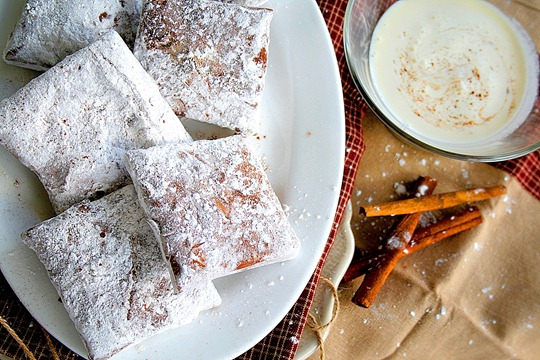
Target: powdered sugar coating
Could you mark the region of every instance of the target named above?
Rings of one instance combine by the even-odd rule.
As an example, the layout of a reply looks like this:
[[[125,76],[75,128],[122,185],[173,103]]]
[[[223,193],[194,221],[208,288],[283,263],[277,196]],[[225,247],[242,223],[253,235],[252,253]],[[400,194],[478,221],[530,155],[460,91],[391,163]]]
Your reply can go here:
[[[287,219],[279,201],[270,184],[259,160],[252,154],[243,137],[233,136],[224,139],[198,141],[188,144],[169,144],[142,150],[130,151],[126,153],[128,168],[132,177],[143,208],[155,223],[165,255],[169,261],[174,275],[180,283],[188,283],[190,278],[202,274],[211,280],[240,270],[291,259],[299,252],[299,241]]]
[[[22,12],[3,53],[4,60],[9,64],[41,71],[47,70],[69,55],[90,44],[109,30],[114,30],[119,33],[129,47],[132,48],[139,24],[142,5],[143,0],[95,0],[73,1],[27,0]],[[234,3],[246,6],[261,6],[267,0],[221,0],[226,3]]]
[[[171,1],[151,0],[144,4],[139,30],[134,47],[134,53],[144,67],[157,82],[163,95],[177,115],[248,133],[257,133],[260,127],[257,111],[264,87],[267,63],[267,49],[269,41],[269,29],[272,13],[270,9],[252,8],[212,1],[192,0],[177,0]]]
[[[139,25],[142,0],[93,0],[75,1],[27,0],[24,9],[4,51],[4,58],[7,63],[39,70],[45,70],[55,65],[67,56],[97,40],[101,35],[111,30],[117,31],[131,48]]]
[[[226,3],[233,3],[244,6],[257,7],[261,6],[267,2],[267,0],[220,0],[221,2]]]
[[[37,174],[44,185],[57,213],[86,198],[94,198],[114,190],[131,182],[124,166],[123,155],[125,150],[151,146],[172,141],[192,141],[178,119],[161,96],[156,85],[145,72],[121,39],[115,32],[111,31],[90,46],[81,50],[33,80],[11,97],[0,102],[0,143],[4,145],[25,165]]]
[[[65,212],[27,231],[22,239],[34,250],[45,267],[66,308],[85,344],[92,359],[106,359],[124,348],[162,331],[190,322],[203,310],[216,306],[221,302],[214,286],[210,282],[194,283],[182,288],[178,294],[174,293],[169,273],[152,231],[146,221],[146,216],[138,204],[137,196],[131,184],[95,202],[86,201],[72,207]]]

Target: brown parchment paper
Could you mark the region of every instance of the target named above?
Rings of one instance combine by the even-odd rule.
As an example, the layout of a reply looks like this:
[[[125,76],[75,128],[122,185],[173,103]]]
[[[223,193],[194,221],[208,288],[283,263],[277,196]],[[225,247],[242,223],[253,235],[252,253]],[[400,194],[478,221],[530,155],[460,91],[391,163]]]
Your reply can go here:
[[[363,204],[389,201],[397,197],[394,187],[405,181],[415,180],[419,175],[428,175],[438,179],[438,184],[435,193],[461,189],[504,184],[508,189],[507,195],[478,204],[485,220],[480,226],[431,246],[401,260],[385,284],[371,308],[365,309],[352,304],[351,299],[363,278],[339,286],[340,311],[324,345],[326,359],[390,359],[399,358],[422,359],[540,359],[540,203],[519,185],[512,177],[488,164],[472,163],[449,159],[419,150],[396,139],[371,113],[364,121],[366,151],[361,161],[354,192],[351,200],[354,208],[352,226],[358,248],[368,249],[377,246],[389,229],[391,219],[373,218],[367,219],[359,215],[358,207]],[[310,359],[317,359],[320,353],[315,353]]]

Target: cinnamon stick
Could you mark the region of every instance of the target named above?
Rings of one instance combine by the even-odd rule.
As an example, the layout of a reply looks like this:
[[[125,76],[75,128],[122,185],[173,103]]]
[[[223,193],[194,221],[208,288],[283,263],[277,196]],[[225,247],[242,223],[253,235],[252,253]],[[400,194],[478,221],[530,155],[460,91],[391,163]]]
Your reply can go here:
[[[485,200],[494,197],[502,195],[506,193],[506,187],[501,185],[493,187],[472,189],[473,190],[463,190],[439,194],[389,202],[378,205],[372,205],[361,207],[360,211],[367,217],[374,216],[401,215],[443,209],[448,208],[470,202],[475,202]]]
[[[459,213],[454,215],[448,216],[426,227],[417,229],[414,234],[414,241],[417,242],[421,239],[439,232],[446,231],[450,228],[480,217],[482,216],[479,207],[473,206],[464,210]]]
[[[383,251],[378,253],[373,255],[373,256],[361,258],[352,261],[345,273],[342,280],[343,283],[346,283],[366,274],[369,271],[375,267],[378,266],[381,258],[387,256]]]
[[[413,236],[405,251],[400,254],[400,258],[413,253],[430,245],[469,229],[482,223],[483,221],[480,211],[477,207],[473,207],[462,212],[462,213],[445,218],[436,223],[416,231]],[[347,270],[343,278],[343,282],[349,282],[360,276],[364,275],[373,268],[378,267],[382,259],[387,256],[385,252],[381,252],[368,257],[358,259],[353,261]]]
[[[380,260],[375,268],[365,276],[363,281],[360,287],[353,297],[353,303],[368,308],[374,300],[389,275],[395,266],[400,257],[400,255],[406,248],[411,239],[421,217],[423,213],[414,213],[405,216],[398,224],[390,236],[386,244],[386,256]],[[437,183],[435,179],[428,177],[420,177],[416,185],[415,196],[419,196],[428,195],[432,193]]]
[[[480,216],[465,222],[448,228],[448,229],[438,232],[417,240],[412,240],[408,248],[407,246],[407,252],[403,255],[411,254],[428,246],[432,244],[464,231],[476,226],[482,223],[483,221],[482,217]]]

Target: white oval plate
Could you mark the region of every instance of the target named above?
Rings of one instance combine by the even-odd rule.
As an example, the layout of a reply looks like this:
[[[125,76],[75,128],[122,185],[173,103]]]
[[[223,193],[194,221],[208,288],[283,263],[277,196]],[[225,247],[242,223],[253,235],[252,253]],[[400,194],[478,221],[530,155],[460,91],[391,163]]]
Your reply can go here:
[[[331,41],[324,21],[314,0],[300,0],[270,1],[264,6],[275,9],[272,23],[267,80],[261,112],[263,126],[259,150],[269,167],[269,178],[280,199],[289,209],[289,218],[302,243],[301,251],[297,259],[240,273],[214,281],[223,300],[221,307],[203,313],[191,324],[155,336],[116,355],[114,359],[201,359],[205,358],[226,359],[240,355],[258,342],[276,326],[296,301],[312,274],[323,250],[333,222],[342,180],[345,139],[344,105],[338,67]],[[37,257],[20,242],[20,233],[52,214],[48,199],[36,177],[0,146],[0,269],[23,303],[37,320],[58,339],[79,354],[86,354],[83,345]],[[37,73],[6,65],[0,61],[0,99],[9,96]],[[0,2],[0,44],[5,44],[9,35],[24,4],[23,0]]]

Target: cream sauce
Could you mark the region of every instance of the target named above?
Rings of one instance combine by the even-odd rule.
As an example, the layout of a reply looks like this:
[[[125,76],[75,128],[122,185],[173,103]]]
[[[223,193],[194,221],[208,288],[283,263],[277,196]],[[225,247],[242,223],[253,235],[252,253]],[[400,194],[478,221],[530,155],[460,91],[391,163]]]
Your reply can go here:
[[[432,141],[459,145],[486,141],[506,135],[518,126],[527,116],[531,110],[537,95],[538,83],[538,59],[535,47],[523,28],[492,5],[482,0],[401,0],[392,5],[379,21],[373,35],[370,50],[370,72],[375,87],[382,101],[401,122],[402,127]]]

